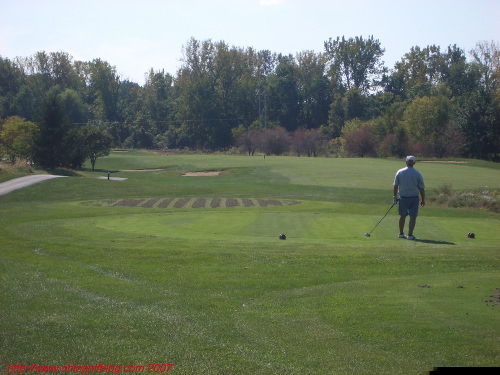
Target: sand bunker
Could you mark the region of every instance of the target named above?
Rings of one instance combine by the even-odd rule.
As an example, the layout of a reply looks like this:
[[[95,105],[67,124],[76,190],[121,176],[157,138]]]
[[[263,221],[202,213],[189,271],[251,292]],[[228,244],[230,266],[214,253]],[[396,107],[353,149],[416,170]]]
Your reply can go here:
[[[123,181],[127,180],[127,178],[113,177],[108,177],[110,178],[102,176],[101,177],[97,177],[97,179],[109,180],[116,181]]]
[[[223,172],[221,171],[209,171],[205,172],[189,172],[182,175],[185,176],[192,177],[201,176],[217,176],[221,174]]]
[[[450,161],[442,160],[444,161],[436,160],[434,161],[421,161],[421,163],[445,163],[462,164],[467,164],[467,162],[465,161]]]
[[[165,168],[159,168],[155,169],[144,169],[126,170],[120,170],[120,172],[143,172],[158,171],[162,171],[167,169]]]
[[[183,176],[193,177],[200,176],[217,176],[223,173],[223,171],[203,171],[201,172],[188,172],[182,175]],[[125,170],[120,170],[120,172],[146,172],[159,171],[163,171],[167,169],[168,168],[159,168],[155,169],[145,169]]]

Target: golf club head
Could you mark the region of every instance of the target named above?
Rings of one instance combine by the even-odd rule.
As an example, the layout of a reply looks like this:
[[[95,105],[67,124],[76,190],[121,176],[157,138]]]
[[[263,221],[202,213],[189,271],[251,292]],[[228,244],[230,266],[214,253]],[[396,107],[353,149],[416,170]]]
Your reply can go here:
[[[370,237],[371,236],[370,233],[366,233],[364,234],[366,237]]]

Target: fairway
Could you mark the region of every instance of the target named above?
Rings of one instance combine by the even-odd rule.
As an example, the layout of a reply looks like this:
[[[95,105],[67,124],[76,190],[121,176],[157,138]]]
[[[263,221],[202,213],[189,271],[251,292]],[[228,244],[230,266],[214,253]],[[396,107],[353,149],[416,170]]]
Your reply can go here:
[[[68,366],[78,367],[102,365],[115,367],[115,373],[165,372],[190,374],[424,374],[436,367],[470,366],[499,366],[500,286],[500,216],[484,209],[442,207],[430,201],[434,190],[446,183],[454,189],[486,189],[500,191],[500,169],[497,164],[476,161],[416,163],[425,179],[428,203],[420,212],[415,233],[417,242],[398,238],[397,207],[393,208],[368,238],[363,234],[372,230],[392,204],[392,183],[396,170],[405,166],[402,160],[259,157],[216,155],[171,155],[132,151],[116,153],[98,160],[95,173],[87,169],[66,178],[52,179],[0,196],[1,333],[0,369],[6,374],[11,365]],[[221,172],[185,177],[186,172]],[[102,179],[108,172],[119,180]],[[474,231],[476,239],[466,237]],[[277,238],[283,232],[287,240]]]
[[[258,212],[253,211],[245,212],[227,210],[215,213],[210,210],[195,209],[190,211],[134,215],[120,215],[96,219],[78,220],[78,225],[69,220],[64,228],[75,228],[71,236],[78,236],[79,232],[94,233],[99,229],[106,231],[108,238],[121,238],[131,234],[170,239],[208,239],[232,242],[262,242],[275,243],[279,233],[286,233],[288,242],[301,243],[315,243],[329,246],[334,245],[357,244],[369,246],[382,241],[388,246],[403,247],[408,246],[412,248],[421,244],[430,244],[467,245],[470,241],[465,234],[469,228],[481,228],[481,232],[493,233],[497,228],[498,222],[494,220],[453,218],[447,219],[444,226],[441,218],[429,218],[419,226],[421,232],[425,232],[427,236],[414,243],[402,241],[394,236],[394,227],[398,227],[394,217],[387,219],[392,226],[378,227],[372,238],[363,238],[363,229],[372,228],[378,217],[370,215],[351,215],[331,213],[311,213],[299,212],[292,214],[288,211]],[[482,245],[495,247],[497,238],[486,238],[481,241]]]

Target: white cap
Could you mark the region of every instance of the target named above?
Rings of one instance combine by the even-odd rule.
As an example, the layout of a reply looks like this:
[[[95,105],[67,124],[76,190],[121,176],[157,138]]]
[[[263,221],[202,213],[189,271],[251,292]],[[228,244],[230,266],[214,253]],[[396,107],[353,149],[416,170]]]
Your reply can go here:
[[[413,156],[411,155],[406,157],[406,162],[412,162],[413,164],[416,163],[416,158]]]

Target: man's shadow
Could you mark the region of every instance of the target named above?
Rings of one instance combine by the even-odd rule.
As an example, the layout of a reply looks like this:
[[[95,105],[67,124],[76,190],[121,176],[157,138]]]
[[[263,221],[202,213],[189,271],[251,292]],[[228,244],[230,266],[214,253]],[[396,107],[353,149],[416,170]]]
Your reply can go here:
[[[419,239],[418,238],[414,240],[417,242],[421,242],[423,243],[436,244],[453,245],[455,245],[455,243],[444,241],[437,241],[433,240]]]

